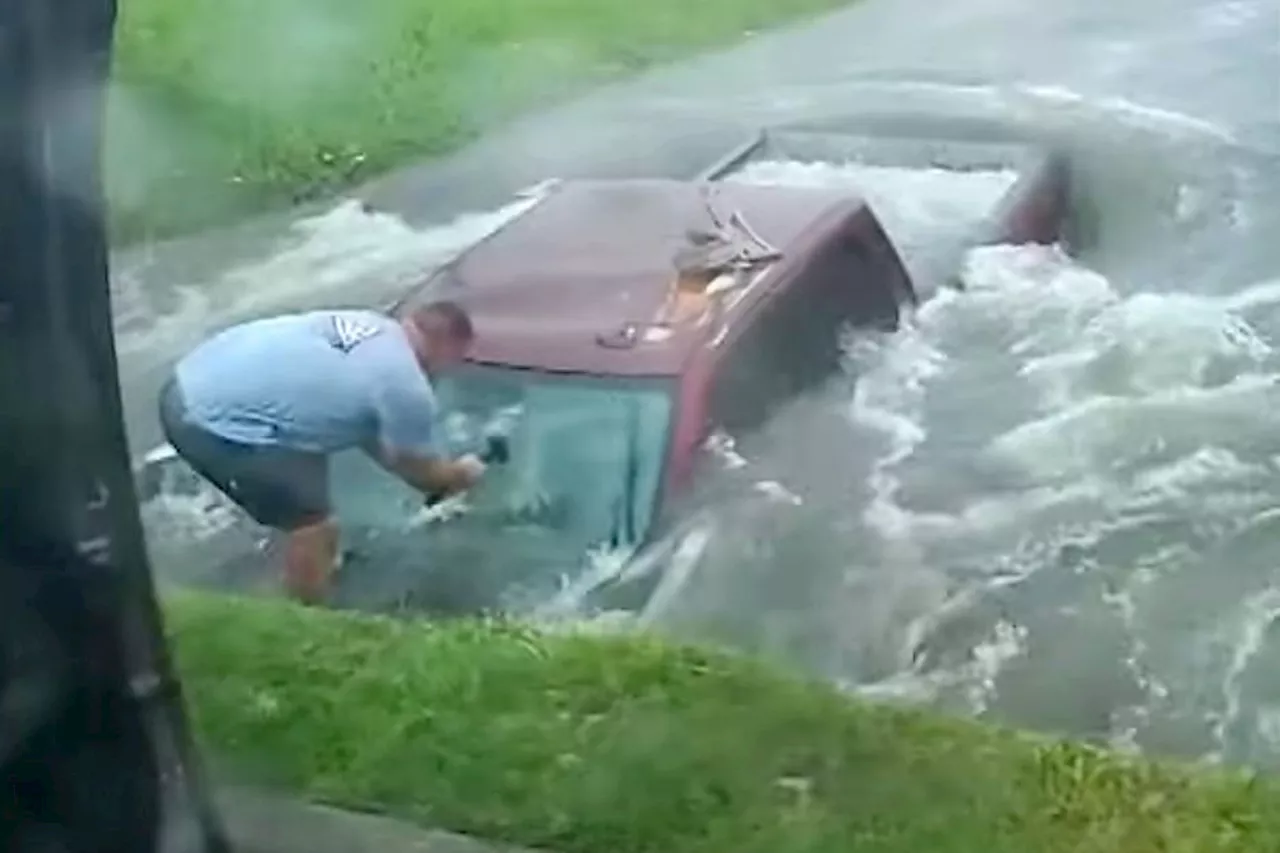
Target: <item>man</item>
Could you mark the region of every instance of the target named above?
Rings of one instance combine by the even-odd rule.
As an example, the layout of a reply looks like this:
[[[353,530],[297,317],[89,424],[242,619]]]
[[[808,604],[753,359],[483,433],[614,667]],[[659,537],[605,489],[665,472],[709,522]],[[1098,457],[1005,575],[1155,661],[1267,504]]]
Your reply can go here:
[[[421,307],[398,320],[371,311],[336,310],[287,315],[245,323],[219,333],[182,358],[160,395],[160,418],[167,439],[181,457],[259,523],[286,532],[285,587],[291,595],[309,604],[324,600],[338,557],[338,530],[332,517],[328,483],[328,455],[354,447],[368,451],[384,468],[425,493],[446,494],[470,488],[482,476],[485,464],[472,455],[449,461],[440,457],[432,437],[437,408],[429,377],[466,357],[474,335],[468,314],[454,302],[440,301]]]

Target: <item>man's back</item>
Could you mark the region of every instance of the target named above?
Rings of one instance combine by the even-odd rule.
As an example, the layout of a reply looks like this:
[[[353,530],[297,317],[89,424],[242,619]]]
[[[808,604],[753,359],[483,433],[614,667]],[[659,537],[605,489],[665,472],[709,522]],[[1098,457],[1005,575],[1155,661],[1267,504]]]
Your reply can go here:
[[[379,424],[378,393],[391,386],[434,407],[430,388],[403,330],[395,320],[375,312],[350,310],[309,312],[264,319],[229,328],[203,343],[180,362],[175,370],[189,416],[202,427],[226,439],[247,444],[279,446],[326,453],[362,444],[376,437]]]

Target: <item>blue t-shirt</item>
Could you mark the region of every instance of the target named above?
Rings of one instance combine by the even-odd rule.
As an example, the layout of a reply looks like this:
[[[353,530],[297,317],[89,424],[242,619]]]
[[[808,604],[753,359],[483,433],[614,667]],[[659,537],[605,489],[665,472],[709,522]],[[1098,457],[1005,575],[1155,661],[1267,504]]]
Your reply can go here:
[[[301,313],[253,321],[224,330],[197,347],[179,362],[175,372],[191,421],[226,440],[255,445],[271,445],[329,454],[378,442],[396,450],[425,455],[434,454],[433,431],[437,408],[434,392],[397,320],[371,311],[339,310]]]

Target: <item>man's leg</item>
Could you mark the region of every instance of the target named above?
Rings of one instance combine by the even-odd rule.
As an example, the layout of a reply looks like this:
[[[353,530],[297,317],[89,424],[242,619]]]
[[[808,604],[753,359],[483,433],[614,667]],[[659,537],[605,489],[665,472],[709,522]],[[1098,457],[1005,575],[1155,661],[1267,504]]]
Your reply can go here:
[[[338,555],[338,528],[330,516],[328,492],[328,462],[323,456],[278,448],[236,445],[186,423],[186,407],[177,385],[171,378],[160,394],[160,422],[167,439],[182,458],[258,523],[281,531],[286,536],[284,586],[290,595],[311,605],[325,599]]]
[[[327,597],[338,559],[339,531],[330,509],[328,487],[328,459],[322,455],[277,448],[261,448],[252,464],[252,476],[244,477],[239,485],[243,503],[260,523],[281,530],[286,536],[284,559],[283,587],[291,597],[308,604],[321,604]]]
[[[337,567],[339,534],[337,525],[330,517],[288,531],[285,553],[284,582],[285,589],[291,596],[305,604],[320,604],[327,598],[333,575]]]

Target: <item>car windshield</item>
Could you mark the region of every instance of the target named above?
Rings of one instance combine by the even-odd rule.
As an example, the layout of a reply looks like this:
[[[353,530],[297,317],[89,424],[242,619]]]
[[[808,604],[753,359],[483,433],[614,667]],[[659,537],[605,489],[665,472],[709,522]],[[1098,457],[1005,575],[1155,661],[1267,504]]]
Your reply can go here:
[[[358,573],[367,587],[354,591],[358,599],[378,599],[416,584],[405,573],[426,573],[421,588],[427,597],[465,599],[439,605],[445,609],[519,604],[511,599],[543,596],[578,571],[591,550],[628,550],[641,544],[649,532],[656,510],[672,418],[672,381],[556,374],[511,368],[467,367],[435,382],[441,410],[440,441],[453,455],[482,449],[490,435],[505,436],[511,449],[508,462],[492,465],[484,481],[461,501],[425,514],[420,495],[376,468],[362,453],[344,453],[333,461],[332,488],[337,512],[356,559],[378,569],[381,579]]]

